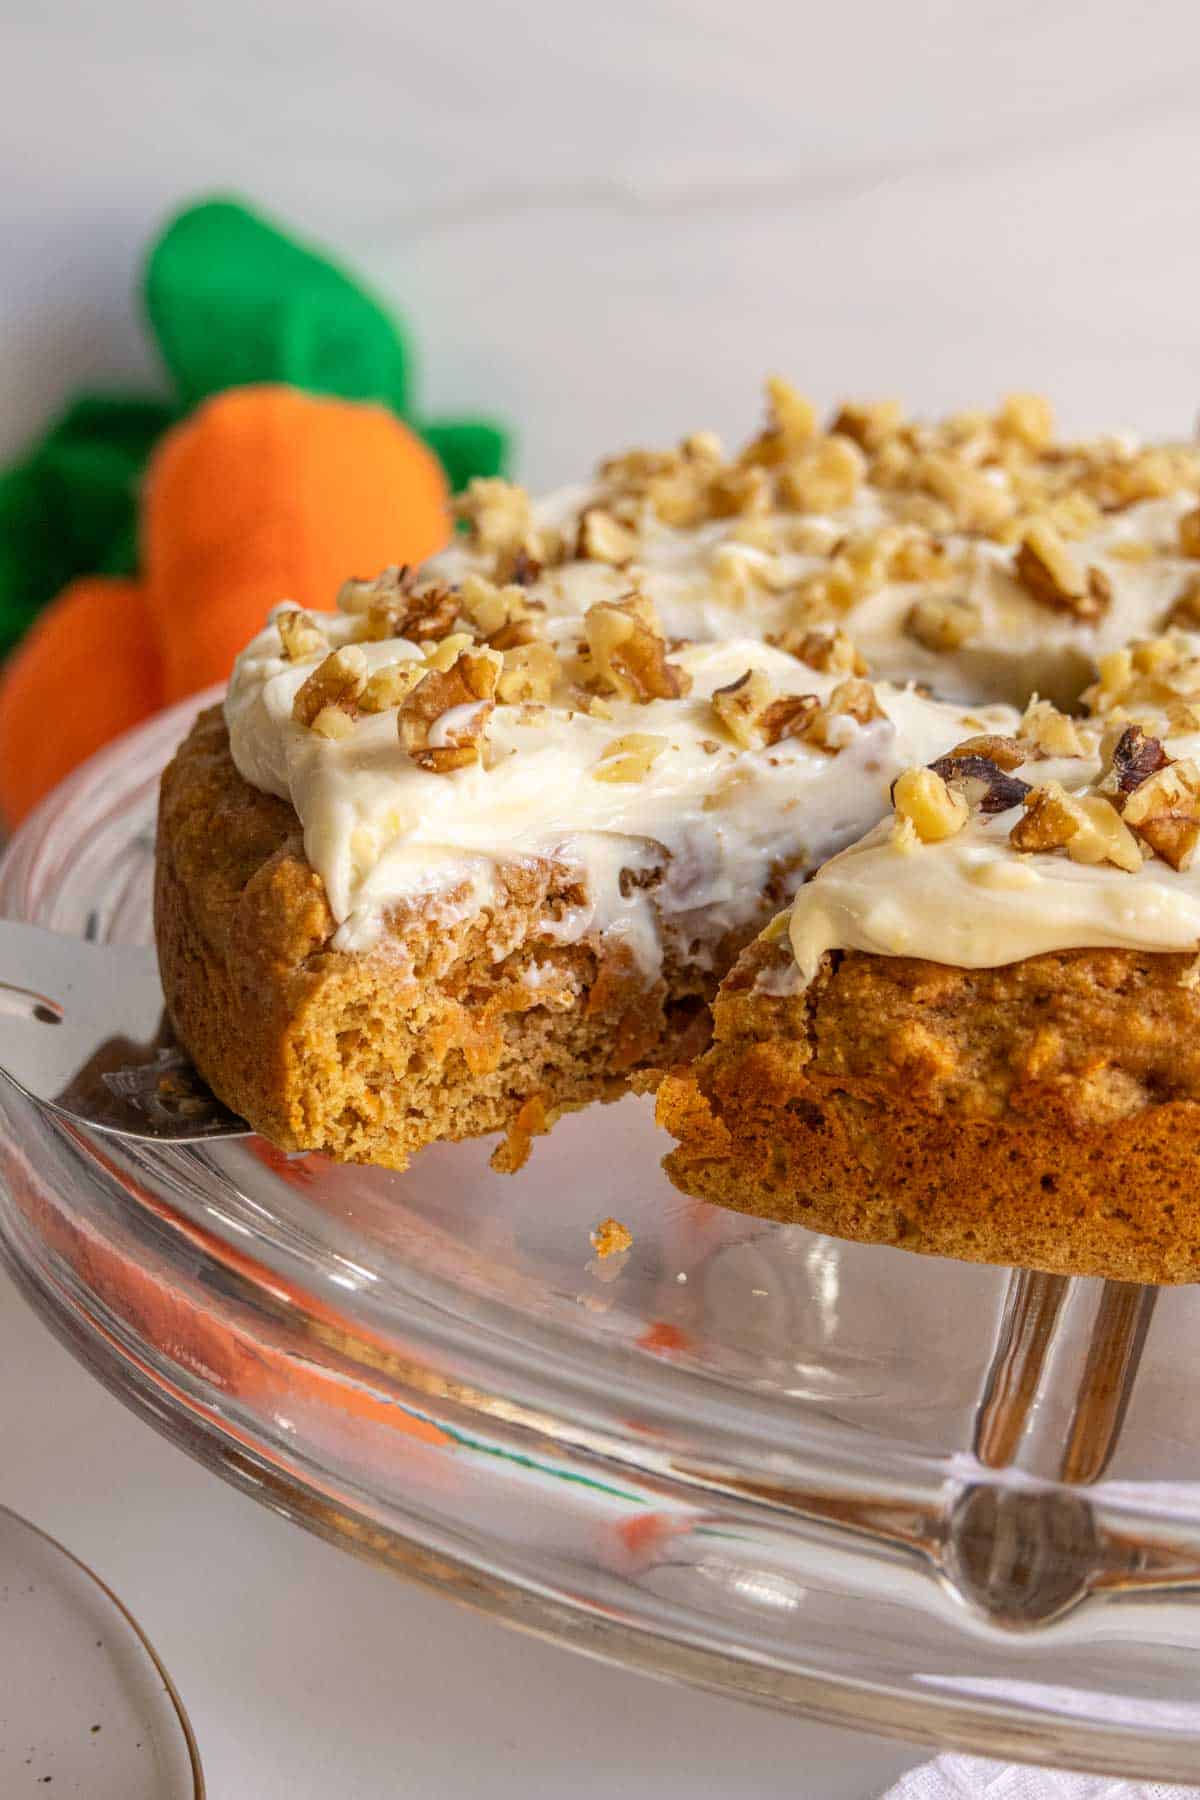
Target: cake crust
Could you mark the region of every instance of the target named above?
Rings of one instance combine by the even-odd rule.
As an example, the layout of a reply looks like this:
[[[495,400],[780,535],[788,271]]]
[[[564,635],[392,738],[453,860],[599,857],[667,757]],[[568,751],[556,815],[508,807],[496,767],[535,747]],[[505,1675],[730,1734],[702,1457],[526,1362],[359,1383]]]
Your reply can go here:
[[[658,1119],[680,1142],[664,1166],[682,1191],[741,1211],[852,1239],[956,1258],[1147,1283],[1200,1280],[1200,997],[1190,981],[1194,956],[1111,950],[1071,950],[982,971],[858,952],[830,953],[807,989],[773,994],[792,971],[785,937],[748,948],[715,1004],[715,1043],[698,1064],[674,1071],[659,1085]]]

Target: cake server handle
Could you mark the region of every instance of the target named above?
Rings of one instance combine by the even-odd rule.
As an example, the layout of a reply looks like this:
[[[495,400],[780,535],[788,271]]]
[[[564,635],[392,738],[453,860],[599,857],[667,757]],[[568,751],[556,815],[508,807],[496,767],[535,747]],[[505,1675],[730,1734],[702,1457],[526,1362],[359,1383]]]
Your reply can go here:
[[[0,919],[0,1072],[27,1097],[86,1128],[142,1140],[177,1143],[249,1135],[251,1128],[216,1099],[171,1037],[166,1021],[156,955],[152,948],[95,944],[22,922]]]

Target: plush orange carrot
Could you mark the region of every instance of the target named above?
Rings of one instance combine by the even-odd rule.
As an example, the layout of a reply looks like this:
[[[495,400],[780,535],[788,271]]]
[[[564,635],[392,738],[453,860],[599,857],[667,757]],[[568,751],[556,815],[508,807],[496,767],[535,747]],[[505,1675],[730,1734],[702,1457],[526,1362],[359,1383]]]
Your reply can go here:
[[[0,672],[0,814],[13,826],[72,768],[112,738],[151,714],[162,703],[159,658],[142,589],[130,579],[94,576],[74,580],[42,614]]]
[[[420,561],[441,547],[449,536],[448,492],[440,464],[419,438],[383,407],[308,394],[278,385],[233,388],[208,401],[163,439],[149,466],[143,501],[141,548],[149,610],[161,650],[165,701],[175,700],[228,675],[235,655],[264,622],[267,609],[283,599],[328,609],[347,575],[372,575],[391,563]]]

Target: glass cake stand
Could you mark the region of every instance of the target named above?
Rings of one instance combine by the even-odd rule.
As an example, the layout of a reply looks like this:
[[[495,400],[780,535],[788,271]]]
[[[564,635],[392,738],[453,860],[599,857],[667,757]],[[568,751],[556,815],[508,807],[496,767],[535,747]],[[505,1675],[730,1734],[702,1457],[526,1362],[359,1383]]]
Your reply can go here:
[[[689,1202],[664,1181],[650,1108],[634,1099],[564,1120],[516,1178],[492,1175],[483,1143],[430,1149],[402,1175],[283,1154],[259,1139],[162,1150],[93,1137],[41,1114],[0,1081],[0,1248],[27,1295],[79,1358],[158,1428],[263,1502],[370,1559],[560,1642],[661,1675],[851,1725],[1011,1757],[1170,1778],[1200,1770],[1200,1437],[1193,1391],[1200,1362],[1200,1312],[1191,1293],[1015,1273],[845,1243]],[[0,912],[109,942],[148,939],[156,774],[196,708],[187,705],[107,750],[60,788],[14,840],[0,873]],[[599,1261],[588,1235],[609,1214],[634,1233],[628,1253]]]

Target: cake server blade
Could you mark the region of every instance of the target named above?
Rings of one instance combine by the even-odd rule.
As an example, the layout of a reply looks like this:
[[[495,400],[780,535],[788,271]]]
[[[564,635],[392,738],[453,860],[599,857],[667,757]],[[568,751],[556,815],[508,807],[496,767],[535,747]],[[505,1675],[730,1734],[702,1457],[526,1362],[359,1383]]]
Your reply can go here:
[[[94,944],[21,922],[0,919],[0,1072],[31,1099],[90,1129],[143,1140],[176,1143],[248,1135],[251,1128],[216,1099],[172,1039],[166,1022],[156,956],[152,948]]]

